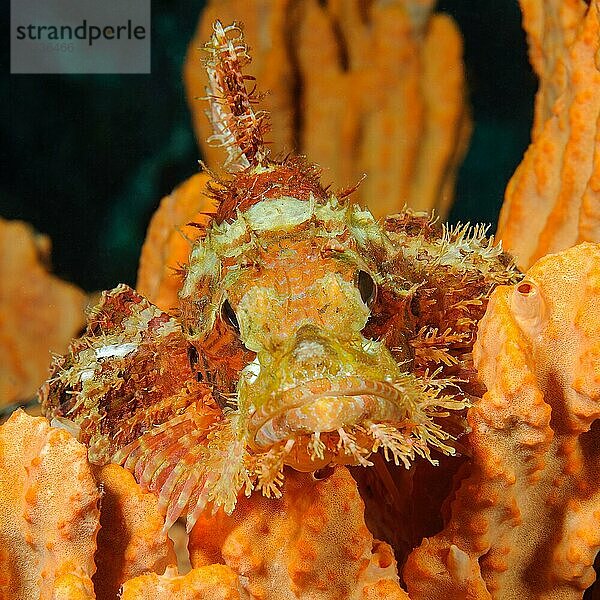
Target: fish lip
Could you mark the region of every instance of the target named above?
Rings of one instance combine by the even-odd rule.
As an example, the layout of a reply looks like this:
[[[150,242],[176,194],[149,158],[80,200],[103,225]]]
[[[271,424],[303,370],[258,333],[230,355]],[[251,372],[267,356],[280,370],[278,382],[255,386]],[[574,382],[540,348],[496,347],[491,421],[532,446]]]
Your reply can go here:
[[[360,402],[362,402],[362,413],[353,425],[373,417],[370,413],[376,411],[380,416],[387,415],[389,420],[406,418],[406,407],[401,391],[392,384],[385,381],[368,379],[357,376],[331,378],[317,378],[274,394],[280,397],[288,397],[292,402],[283,402],[284,406],[278,410],[266,410],[267,403],[250,415],[249,424],[250,437],[253,446],[260,450],[284,440],[315,431],[325,432],[332,431],[349,423],[341,424],[337,427],[321,429],[317,427],[282,429],[276,432],[274,425],[276,419],[282,419],[311,404],[330,401],[344,401],[348,408],[352,407],[356,411],[361,412]]]

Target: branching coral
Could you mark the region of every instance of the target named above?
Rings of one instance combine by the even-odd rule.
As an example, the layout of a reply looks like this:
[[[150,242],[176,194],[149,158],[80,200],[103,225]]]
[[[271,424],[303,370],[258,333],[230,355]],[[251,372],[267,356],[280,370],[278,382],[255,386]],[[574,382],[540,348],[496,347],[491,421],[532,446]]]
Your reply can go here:
[[[507,249],[514,254],[520,267],[526,268],[545,254],[561,250],[583,241],[600,241],[600,128],[600,68],[597,55],[600,49],[599,2],[540,0],[527,0],[522,3],[531,51],[532,62],[542,81],[536,102],[536,121],[533,128],[532,143],[508,185],[499,223],[498,234]]]
[[[417,209],[433,209],[444,216],[452,201],[455,172],[464,151],[471,130],[465,96],[461,36],[448,16],[432,13],[432,1],[407,1],[361,3],[311,0],[304,3],[220,0],[210,3],[203,14],[188,54],[185,69],[187,93],[197,135],[208,165],[214,168],[222,162],[222,151],[203,142],[210,134],[199,97],[205,96],[206,78],[198,67],[200,57],[197,49],[210,35],[214,19],[243,22],[254,60],[251,71],[267,94],[263,103],[271,115],[273,125],[271,137],[274,153],[295,151],[326,167],[325,179],[338,187],[353,186],[365,173],[369,176],[357,192],[357,198],[366,203],[377,217],[396,212],[406,204]]]
[[[150,223],[141,253],[136,287],[137,291],[162,310],[170,313],[178,304],[177,294],[182,284],[181,269],[187,262],[193,241],[202,235],[202,227],[209,219],[207,213],[214,211],[214,202],[207,195],[205,187],[210,177],[205,173],[198,173],[180,185],[162,200]]]
[[[195,567],[222,561],[236,573],[249,597],[278,600],[292,599],[319,600],[347,598],[354,600],[408,598],[398,583],[394,558],[390,546],[374,539],[364,523],[364,506],[352,477],[346,469],[339,467],[323,479],[315,479],[311,475],[289,472],[286,478],[286,492],[280,500],[270,500],[256,496],[242,502],[230,518],[220,512],[214,517],[205,516],[197,523],[190,536],[190,558]]]
[[[468,438],[473,455],[471,472],[460,486],[452,506],[452,518],[443,532],[427,540],[410,556],[404,572],[411,598],[433,600],[437,598],[579,598],[595,578],[593,565],[600,541],[600,246],[586,243],[560,254],[547,256],[531,268],[524,281],[514,287],[499,287],[492,296],[488,311],[480,324],[475,353],[476,368],[489,391],[468,412],[473,431]]]
[[[98,506],[99,494],[87,460],[87,449],[66,431],[52,428],[43,417],[31,417],[18,409],[0,429],[0,597],[4,600],[58,599],[71,600],[90,599],[95,598],[91,578],[95,571],[94,554],[96,547],[96,536],[100,525]]]
[[[87,299],[84,293],[74,286],[60,280],[48,272],[50,242],[47,237],[36,233],[25,223],[0,219],[0,280],[2,284],[0,288],[0,398],[0,406],[18,401],[28,400],[34,396],[37,389],[47,376],[51,359],[51,352],[64,352],[70,340],[84,325],[84,310]]]
[[[97,480],[103,492],[100,519],[101,529],[98,535],[98,548],[95,556],[97,571],[93,579],[97,600],[114,600],[121,586],[125,581],[149,571],[155,573],[163,573],[167,566],[176,564],[176,557],[173,550],[173,546],[163,529],[164,517],[159,511],[157,506],[158,500],[154,494],[142,492],[131,473],[112,463],[98,470]]]

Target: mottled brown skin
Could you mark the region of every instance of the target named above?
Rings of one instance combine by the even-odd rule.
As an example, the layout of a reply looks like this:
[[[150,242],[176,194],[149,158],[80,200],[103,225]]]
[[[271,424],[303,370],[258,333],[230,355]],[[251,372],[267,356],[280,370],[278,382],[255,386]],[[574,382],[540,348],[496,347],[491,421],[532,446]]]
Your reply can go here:
[[[212,416],[216,409],[208,386],[198,381],[198,370],[192,362],[196,351],[180,332],[174,331],[165,336],[158,335],[157,329],[173,320],[166,313],[162,313],[127,286],[121,286],[110,292],[105,292],[100,303],[90,315],[87,329],[82,337],[72,342],[68,354],[54,359],[53,376],[40,391],[43,412],[48,418],[59,417],[75,422],[79,428],[79,439],[90,447],[90,459],[100,464],[107,463],[117,450],[137,439],[157,424],[163,423],[180,414],[193,403],[201,402]],[[80,357],[89,348],[100,348],[130,341],[139,337],[135,350],[123,357],[104,362],[94,376],[95,387],[85,391],[81,376],[89,362]],[[125,324],[126,319],[145,310],[153,310],[154,314],[143,329],[132,331]],[[74,380],[67,376],[70,371],[76,376]]]
[[[258,174],[245,170],[234,174],[230,180],[223,180],[209,186],[210,193],[217,203],[218,209],[213,219],[218,223],[237,218],[237,211],[243,212],[255,204],[266,198],[275,198],[285,196],[289,196],[308,201],[311,195],[318,200],[323,201],[328,197],[327,190],[322,187],[320,180],[320,169],[315,165],[308,163],[300,157],[289,156],[281,162],[276,170]]]
[[[422,376],[426,370],[441,368],[444,376],[462,379],[461,389],[468,394],[480,395],[484,390],[478,381],[472,363],[471,351],[476,337],[477,324],[485,312],[489,295],[503,276],[513,273],[510,277],[516,281],[519,277],[508,254],[499,253],[491,268],[497,272],[490,276],[482,269],[457,271],[455,265],[430,265],[435,258],[424,251],[414,260],[409,260],[401,251],[391,257],[379,257],[376,248],[373,253],[378,261],[378,271],[389,278],[379,285],[377,299],[371,308],[372,314],[365,330],[366,336],[383,340],[399,360],[410,360],[414,371]],[[393,241],[400,246],[421,238],[426,244],[438,244],[443,237],[442,227],[434,223],[427,214],[406,212],[386,218],[384,228]],[[424,328],[435,329],[440,333],[435,343],[426,343],[418,333]],[[431,346],[448,354],[449,360],[445,362],[427,352]],[[452,333],[444,336],[446,330]]]

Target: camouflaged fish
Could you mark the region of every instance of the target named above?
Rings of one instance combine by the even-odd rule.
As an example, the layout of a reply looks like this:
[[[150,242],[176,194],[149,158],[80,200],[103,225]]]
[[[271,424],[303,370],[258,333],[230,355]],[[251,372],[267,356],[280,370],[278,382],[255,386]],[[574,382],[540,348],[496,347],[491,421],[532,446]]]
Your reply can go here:
[[[483,316],[488,296],[496,285],[513,283],[520,277],[509,259],[481,227],[437,227],[428,216],[405,211],[379,224],[368,211],[348,201],[349,191],[334,194],[320,184],[318,168],[297,157],[276,160],[270,157],[263,139],[267,126],[267,114],[254,110],[256,95],[248,91],[242,69],[250,60],[238,25],[224,27],[217,22],[207,49],[209,115],[214,128],[213,140],[226,148],[228,177],[214,181],[210,188],[218,208],[200,240],[193,244],[179,296],[179,314],[167,315],[124,284],[107,293],[90,315],[87,330],[54,365],[53,375],[41,392],[44,414],[68,422],[88,449],[93,463],[117,462],[129,469],[144,488],[157,493],[166,512],[166,527],[185,514],[189,529],[207,506],[233,511],[240,491],[259,490],[267,496],[280,496],[286,465],[310,473],[332,464],[371,466],[375,452],[407,468],[419,455],[435,463],[434,452],[454,454],[453,437],[464,425],[458,416],[478,390],[470,357],[478,320]]]

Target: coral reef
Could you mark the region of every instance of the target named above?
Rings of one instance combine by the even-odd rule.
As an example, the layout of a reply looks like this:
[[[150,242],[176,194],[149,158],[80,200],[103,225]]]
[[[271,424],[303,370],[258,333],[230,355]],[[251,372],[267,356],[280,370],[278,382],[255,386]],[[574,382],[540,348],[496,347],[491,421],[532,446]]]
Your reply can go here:
[[[130,580],[124,584],[121,600],[137,600],[141,598],[151,598],[155,600],[244,600],[249,599],[248,595],[242,591],[237,575],[229,568],[223,565],[216,564],[205,567],[194,569],[185,575],[178,575],[176,568],[169,568],[163,576],[151,573]]]
[[[461,36],[449,16],[432,12],[432,1],[352,3],[307,1],[303,3],[223,0],[210,2],[203,13],[190,47],[184,71],[188,98],[196,134],[208,167],[215,168],[223,162],[223,152],[205,142],[211,132],[204,116],[204,104],[197,99],[205,96],[206,75],[197,67],[202,56],[198,50],[210,36],[214,19],[242,22],[254,59],[250,72],[267,94],[262,100],[271,117],[274,127],[270,139],[274,153],[302,153],[326,168],[324,179],[341,189],[354,185],[367,173],[367,178],[355,194],[378,218],[398,211],[407,203],[412,208],[446,214],[452,202],[455,171],[465,151],[470,132],[470,122],[466,100]]]
[[[227,177],[195,176],[163,201],[150,230],[140,265],[139,286],[156,304],[124,285],[104,294],[82,337],[73,341],[42,391],[43,408],[54,424],[16,412],[0,430],[0,598],[177,598],[349,600],[402,599],[580,598],[596,579],[593,566],[600,544],[600,245],[587,243],[539,259],[523,278],[481,227],[438,227],[425,215],[408,210],[378,223],[372,215],[320,185],[318,169],[297,158],[272,159],[264,141],[267,119],[241,70],[250,59],[237,29],[216,24],[207,48],[213,140],[225,148]],[[378,141],[397,126],[410,126],[407,147],[423,138],[405,157],[405,169],[394,174],[420,185],[424,202],[440,202],[446,183],[436,176],[454,160],[442,153],[433,162],[430,193],[418,173],[428,145],[456,148],[464,112],[461,71],[426,88],[427,70],[446,72],[458,62],[458,37],[447,18],[431,16],[431,2],[248,2],[247,32],[259,40],[258,72],[283,89],[277,136],[331,164],[337,177],[352,177],[342,152],[347,142],[395,170]],[[537,100],[533,144],[509,187],[502,225],[505,238],[516,250],[526,236],[520,218],[540,213],[543,231],[521,255],[522,265],[555,247],[572,244],[594,229],[595,145],[598,3],[523,1],[533,63],[543,81]],[[181,515],[188,516],[190,572],[178,567],[166,530]],[[380,92],[410,100],[398,114],[361,112]],[[398,56],[403,78],[382,81],[372,67],[386,55]],[[308,68],[318,43],[324,53],[321,72]],[[335,116],[318,101],[336,87]],[[448,107],[438,113],[442,84],[447,85]],[[451,40],[445,55],[433,51],[441,38]],[[535,203],[545,196],[553,203],[547,214]],[[387,194],[386,183],[374,178],[376,193]],[[298,120],[296,91],[307,108]],[[299,33],[282,43],[291,22]],[[356,93],[360,87],[378,90],[368,98]],[[359,120],[365,146],[354,142]],[[289,88],[289,83],[301,74],[303,88]],[[435,118],[447,127],[427,133]],[[220,8],[234,11],[239,3],[225,2]]]
[[[94,557],[97,533],[100,526],[98,506],[99,494],[87,458],[87,449],[66,431],[50,427],[46,418],[30,416],[18,409],[0,428],[0,596],[3,600],[58,599],[73,600],[94,599],[92,579],[95,570]]]
[[[572,75],[573,59],[570,53],[570,49],[577,36],[589,3],[579,0],[573,0],[566,2],[558,2],[554,0],[520,0],[523,18],[523,24],[528,40],[530,62],[539,80],[539,85],[535,100],[535,111],[531,137],[535,141],[542,131],[547,120],[552,117],[554,107],[558,99],[565,90]]]
[[[48,375],[52,352],[61,353],[65,351],[70,340],[85,324],[84,309],[88,300],[82,291],[50,274],[48,268],[50,253],[50,240],[45,236],[35,233],[29,225],[18,221],[8,221],[0,218],[0,280],[2,284],[0,291],[0,400],[0,406],[33,398],[38,388]]]
[[[522,5],[530,46],[531,59],[541,82],[536,101],[536,118],[532,134],[532,143],[508,185],[498,227],[498,235],[508,251],[514,254],[520,267],[527,268],[543,255],[564,249],[584,241],[600,242],[600,203],[598,175],[600,171],[600,68],[597,55],[600,49],[599,16],[600,3],[596,1],[524,0]]]
[[[154,495],[143,493],[129,472],[113,464],[99,470],[95,482],[85,455],[85,448],[63,429],[51,428],[43,417],[31,417],[18,410],[0,429],[0,462],[1,563],[0,597],[9,599],[48,598],[115,599],[122,584],[122,598],[349,598],[367,600],[382,598],[408,598],[399,585],[395,563],[390,547],[373,539],[363,520],[364,507],[354,481],[346,469],[339,468],[315,478],[310,474],[290,473],[288,494],[278,501],[257,496],[244,500],[233,518],[221,512],[214,517],[205,516],[192,532],[189,547],[194,570],[182,577],[173,566],[160,574],[175,558],[170,544],[166,540]],[[101,514],[96,507],[100,496],[96,484],[102,490]],[[91,578],[95,570],[94,556],[98,570],[94,576],[95,596]],[[25,505],[23,514],[13,509]],[[261,535],[260,545],[253,537]]]
[[[524,281],[513,287],[499,287],[492,295],[486,316],[480,321],[479,336],[474,351],[477,370],[489,391],[469,410],[471,461],[470,473],[460,484],[452,505],[452,516],[444,531],[428,539],[410,555],[404,573],[411,599],[462,598],[579,598],[595,580],[593,562],[600,544],[600,245],[584,244],[542,259],[529,270]]]
[[[124,582],[147,572],[163,573],[166,567],[177,563],[172,543],[163,529],[164,516],[158,509],[158,500],[153,493],[143,493],[132,474],[119,466],[111,464],[97,470],[96,479],[103,492],[100,519],[101,528],[98,535],[97,543],[98,547],[95,557],[97,571],[93,578],[94,586],[97,600],[114,600]],[[149,594],[143,597],[154,597]]]
[[[192,565],[199,566],[222,562],[238,574],[244,588],[251,598],[273,599],[334,600],[345,598],[354,600],[381,599],[405,599],[408,595],[399,587],[396,565],[391,548],[386,543],[375,540],[364,523],[364,506],[355,483],[346,468],[336,467],[328,474],[311,475],[292,471],[287,475],[285,494],[277,500],[258,497],[242,500],[231,517],[221,512],[213,517],[203,516],[191,532],[189,546]]]

